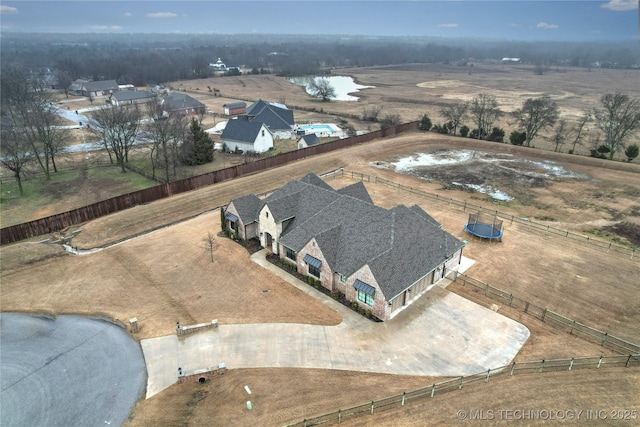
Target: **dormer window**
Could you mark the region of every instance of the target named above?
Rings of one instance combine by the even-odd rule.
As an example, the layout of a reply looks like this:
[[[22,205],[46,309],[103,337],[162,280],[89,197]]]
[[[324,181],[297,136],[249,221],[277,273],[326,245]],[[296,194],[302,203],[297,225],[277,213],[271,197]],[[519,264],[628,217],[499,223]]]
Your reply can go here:
[[[266,136],[265,135],[265,133],[264,129],[260,132],[262,133],[262,137]]]
[[[269,214],[270,213],[266,212],[265,213],[266,218],[269,218]]]

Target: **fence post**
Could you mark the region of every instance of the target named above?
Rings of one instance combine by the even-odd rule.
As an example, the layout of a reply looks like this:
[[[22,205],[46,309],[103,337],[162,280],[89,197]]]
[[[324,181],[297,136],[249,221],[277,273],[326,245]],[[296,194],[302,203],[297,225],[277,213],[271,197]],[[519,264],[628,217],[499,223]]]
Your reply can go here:
[[[598,370],[600,368],[603,358],[603,356],[600,356],[597,366]]]
[[[432,386],[431,395],[432,399],[434,397],[435,391],[435,382]]]
[[[338,412],[338,423],[341,423],[341,409],[339,409]]]
[[[529,302],[526,302],[524,310],[524,313],[528,313]]]
[[[371,404],[370,413],[373,414],[374,412],[374,401],[372,400]]]
[[[509,294],[509,306],[512,307],[512,305],[513,295],[511,294]]]
[[[516,362],[513,362],[512,367],[510,371],[510,376],[512,376],[514,372],[516,364]]]
[[[625,367],[629,367],[630,361],[630,360],[632,357],[632,355],[630,354],[625,365]]]
[[[568,333],[572,334],[573,333],[573,329],[574,329],[576,321],[574,320],[570,329],[570,332]]]
[[[544,321],[547,311],[547,309],[545,308],[542,314],[541,321]]]
[[[604,337],[603,337],[601,345],[604,345],[607,339],[608,333],[609,332],[605,332]]]
[[[574,362],[574,358],[572,357],[569,365],[569,369],[567,370],[571,371],[572,369],[573,364]]]
[[[487,296],[487,294],[489,286],[490,285],[486,284],[484,295]]]
[[[542,372],[543,371],[544,359],[541,361],[541,363],[540,367],[539,372]]]
[[[402,402],[401,406],[404,406],[405,402],[405,398],[406,392],[403,392],[402,398]]]
[[[465,377],[461,376],[460,378],[459,389],[461,389],[463,384],[463,378]]]
[[[488,382],[490,375],[490,371],[492,370],[488,369],[487,372],[487,373],[486,377],[485,382]]]

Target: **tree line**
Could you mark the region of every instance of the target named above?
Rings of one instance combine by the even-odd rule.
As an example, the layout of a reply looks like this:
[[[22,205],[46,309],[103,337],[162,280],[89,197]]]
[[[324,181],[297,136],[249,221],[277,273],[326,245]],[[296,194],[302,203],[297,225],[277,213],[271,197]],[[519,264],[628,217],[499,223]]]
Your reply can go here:
[[[590,151],[592,157],[612,160],[617,153],[623,150],[627,161],[631,162],[638,157],[640,149],[636,142],[626,143],[640,131],[640,99],[634,99],[625,94],[616,93],[602,95],[599,107],[584,111],[576,124],[571,127],[560,117],[558,105],[548,96],[527,99],[522,106],[510,114],[513,124],[518,128],[510,133],[509,140],[512,144],[532,147],[534,141],[543,130],[552,130],[551,141],[555,146],[554,151],[558,152],[565,143],[569,142],[571,146],[568,153],[573,154],[577,146],[585,143],[586,125],[592,122],[601,133],[591,140],[593,147]],[[495,96],[487,94],[477,94],[471,101],[454,103],[441,108],[439,114],[446,121],[442,124],[434,124],[427,114],[422,116],[419,127],[421,130],[461,136],[497,142],[504,142],[505,130],[494,125],[498,118],[504,115]],[[472,130],[463,123],[468,120],[474,125]]]
[[[504,56],[521,58],[523,62],[546,68],[555,65],[590,67],[597,63],[603,67],[627,68],[640,66],[640,52],[632,42],[598,43],[485,41],[462,39],[433,39],[425,37],[382,37],[374,39],[363,37],[350,37],[348,41],[338,36],[232,35],[138,34],[134,37],[124,34],[32,34],[2,32],[0,58],[3,64],[15,63],[26,68],[53,74],[51,80],[63,85],[77,78],[100,80],[114,79],[120,84],[148,85],[188,79],[213,77],[213,69],[208,65],[220,56],[227,65],[242,66],[254,73],[269,72],[285,75],[318,75],[326,68],[422,63],[436,63],[465,65],[470,61],[500,60]]]

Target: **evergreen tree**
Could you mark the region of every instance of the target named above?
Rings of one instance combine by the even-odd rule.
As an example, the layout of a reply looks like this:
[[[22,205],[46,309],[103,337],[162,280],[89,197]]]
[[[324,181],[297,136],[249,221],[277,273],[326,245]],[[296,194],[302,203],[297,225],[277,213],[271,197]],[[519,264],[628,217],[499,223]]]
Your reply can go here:
[[[184,164],[192,166],[197,165],[201,165],[213,161],[213,141],[200,125],[196,119],[192,118],[188,133],[182,146],[182,154],[181,159]]]

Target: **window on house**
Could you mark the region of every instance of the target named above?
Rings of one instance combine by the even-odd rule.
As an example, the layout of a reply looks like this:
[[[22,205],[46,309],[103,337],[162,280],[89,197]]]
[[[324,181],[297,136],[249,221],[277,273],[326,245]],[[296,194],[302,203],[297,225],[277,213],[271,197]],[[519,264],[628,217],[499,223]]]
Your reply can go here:
[[[373,306],[373,304],[374,300],[372,295],[369,295],[363,291],[358,290],[358,300],[364,303],[369,306]]]
[[[229,225],[231,229],[235,231],[236,229],[236,222],[230,222]]]
[[[268,217],[269,219],[269,214],[267,211],[265,214],[267,219]]]
[[[357,279],[354,283],[354,287],[357,291],[357,295],[358,301],[361,301],[367,305],[372,306],[374,301],[375,288]]]
[[[312,265],[307,266],[309,270],[309,274],[317,278],[320,278],[320,269]]]
[[[346,281],[346,276],[342,274],[338,275],[340,276],[340,281],[343,283],[347,282]]]
[[[294,261],[296,260],[296,252],[293,250],[289,248],[286,248],[286,257]]]
[[[308,268],[309,274],[317,278],[320,278],[320,269],[322,262],[314,257],[308,254],[306,255],[305,255],[303,260],[307,265],[308,263]]]
[[[263,129],[262,131],[262,137],[266,136],[265,135],[265,131]]]

